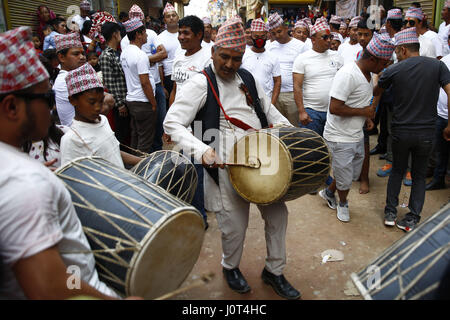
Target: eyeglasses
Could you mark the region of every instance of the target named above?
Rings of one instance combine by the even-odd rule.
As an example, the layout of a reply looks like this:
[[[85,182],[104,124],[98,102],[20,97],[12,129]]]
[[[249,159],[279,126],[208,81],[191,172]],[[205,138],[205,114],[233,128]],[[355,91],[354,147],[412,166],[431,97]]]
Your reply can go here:
[[[332,40],[333,36],[334,35],[323,35],[320,37],[324,40]]]
[[[55,92],[52,90],[47,91],[49,92],[43,93],[38,93],[40,94],[34,93],[24,93],[16,94],[16,95],[25,99],[28,100],[42,99],[46,101],[48,105],[49,109],[53,109],[53,108],[55,104]]]
[[[415,25],[415,21],[413,20],[405,20],[404,23],[406,25],[410,25],[412,27],[416,26]]]

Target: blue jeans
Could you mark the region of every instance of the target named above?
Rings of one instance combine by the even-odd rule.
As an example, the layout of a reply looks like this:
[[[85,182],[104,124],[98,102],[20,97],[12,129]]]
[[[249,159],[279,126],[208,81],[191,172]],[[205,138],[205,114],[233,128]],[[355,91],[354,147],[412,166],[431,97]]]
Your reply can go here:
[[[443,137],[443,132],[446,126],[447,126],[448,120],[445,119],[438,116],[436,123],[435,141],[436,149],[436,157],[437,163],[435,168],[434,173],[433,179],[437,181],[444,181],[449,158],[450,142],[445,140]]]
[[[157,83],[155,90],[155,97],[157,104],[157,117],[154,140],[152,147],[152,152],[162,150],[163,144],[162,140],[162,136],[164,132],[163,127],[163,122],[165,118],[166,114],[166,98],[164,93],[164,89],[161,83]]]
[[[324,129],[326,121],[327,116],[327,112],[322,112],[314,110],[310,108],[305,108],[305,110],[311,119],[313,121],[311,122],[305,126],[300,123],[299,124],[300,127],[309,129],[314,131],[320,135],[321,136],[323,136]]]

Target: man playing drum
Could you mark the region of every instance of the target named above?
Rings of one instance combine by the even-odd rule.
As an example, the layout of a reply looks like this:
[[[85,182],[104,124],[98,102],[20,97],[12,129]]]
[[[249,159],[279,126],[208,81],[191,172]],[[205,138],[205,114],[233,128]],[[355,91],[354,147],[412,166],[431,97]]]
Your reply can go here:
[[[0,288],[0,298],[17,299],[63,299],[81,295],[107,299],[118,296],[99,280],[90,246],[84,234],[68,192],[61,181],[47,168],[20,150],[22,143],[27,140],[40,140],[46,136],[50,123],[50,110],[54,103],[54,94],[50,90],[49,75],[41,63],[31,41],[31,29],[23,27],[0,34],[0,56],[6,57],[0,61],[0,156],[0,259],[2,260]]]
[[[223,272],[230,288],[240,293],[249,292],[250,288],[239,269],[248,221],[250,203],[242,199],[233,188],[230,181],[222,159],[227,159],[236,141],[245,135],[248,127],[259,129],[270,124],[289,126],[289,121],[283,117],[271,103],[261,87],[249,72],[240,68],[246,45],[243,27],[239,20],[231,19],[220,28],[212,52],[213,63],[200,74],[194,76],[184,84],[167,114],[164,124],[165,133],[181,148],[185,154],[194,156],[195,160],[201,162],[209,174],[205,176],[205,208],[215,213],[222,236],[223,259],[222,260]],[[267,250],[266,264],[262,274],[262,279],[273,287],[277,294],[287,299],[299,299],[300,293],[283,277],[283,270],[286,264],[286,253],[285,240],[288,212],[285,203],[275,203],[267,206],[258,206],[264,220]],[[187,129],[192,123],[194,127],[194,135]],[[197,132],[200,125],[203,132]],[[209,144],[216,147],[216,152]],[[216,135],[211,139],[211,133]]]

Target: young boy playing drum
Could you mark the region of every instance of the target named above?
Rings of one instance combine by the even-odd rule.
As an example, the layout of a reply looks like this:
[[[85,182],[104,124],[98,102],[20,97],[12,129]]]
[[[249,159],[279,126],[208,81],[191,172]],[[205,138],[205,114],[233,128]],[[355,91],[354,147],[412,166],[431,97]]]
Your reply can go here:
[[[119,150],[119,143],[109,125],[107,118],[101,113],[104,97],[104,89],[95,71],[90,64],[87,63],[82,66],[68,73],[66,80],[69,96],[69,101],[75,108],[75,115],[74,120],[68,131],[61,140],[62,166],[81,156],[98,156],[122,168],[126,165],[134,166],[143,159]]]

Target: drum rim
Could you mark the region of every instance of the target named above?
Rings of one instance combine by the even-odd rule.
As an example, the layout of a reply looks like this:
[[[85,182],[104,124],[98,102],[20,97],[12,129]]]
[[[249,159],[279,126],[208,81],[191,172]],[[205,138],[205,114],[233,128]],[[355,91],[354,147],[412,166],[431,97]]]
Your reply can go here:
[[[141,250],[134,253],[129,263],[129,267],[126,273],[125,283],[125,287],[126,295],[128,296],[132,295],[131,289],[132,280],[134,280],[136,275],[136,270],[137,264],[140,260],[148,247],[151,243],[151,239],[156,236],[158,232],[162,230],[162,225],[173,218],[178,214],[184,212],[189,212],[194,213],[201,219],[203,227],[202,230],[202,240],[201,242],[203,246],[205,234],[205,223],[203,218],[200,212],[194,206],[188,205],[190,206],[176,208],[167,213],[164,217],[160,218],[140,241]],[[193,270],[191,269],[188,274]],[[163,189],[162,190],[169,193]],[[196,265],[194,264],[192,268]]]
[[[410,238],[414,236],[415,232],[414,231],[418,230],[417,227],[416,229],[400,238],[387,248],[380,254],[373,259],[366,265],[362,268],[356,272],[351,274],[351,279],[354,283],[357,288],[366,300],[372,300],[373,298],[371,294],[372,292],[364,285],[362,281],[364,279],[360,275],[364,273],[368,266],[374,265],[378,261],[386,256],[386,254],[395,249],[399,248],[403,243],[408,242]],[[445,211],[450,210],[450,202],[449,202],[421,223],[421,225],[424,225],[430,221],[437,216],[441,214]]]
[[[86,159],[94,160],[98,159],[103,160],[109,162],[110,165],[115,166],[115,168],[122,169],[124,169],[119,167],[114,165],[114,164],[103,158],[98,156],[80,156],[82,157],[78,157],[65,164],[65,165],[58,168],[53,172],[57,175],[66,169],[70,167],[76,162]]]
[[[159,153],[170,153],[174,154],[179,155],[184,158],[187,162],[192,164],[193,165],[194,165],[190,159],[188,157],[181,153],[177,151],[171,150],[160,150],[153,152],[146,157],[142,159],[139,163],[132,167],[129,171],[136,174],[135,170],[141,163],[149,158],[153,155]]]
[[[231,177],[231,171],[229,167],[228,174],[229,178],[232,185],[235,191],[244,199],[249,202],[254,203],[260,205],[269,205],[280,201],[285,195],[289,187],[292,182],[293,168],[292,160],[292,156],[289,151],[284,142],[281,141],[280,137],[275,135],[270,131],[274,129],[263,129],[262,130],[254,131],[244,136],[235,143],[233,147],[239,143],[242,140],[249,136],[258,134],[263,133],[273,138],[279,142],[283,142],[278,144],[282,146],[282,147],[285,152],[288,156],[290,165],[288,169],[290,173],[290,178],[288,183],[284,187],[277,197],[270,201],[264,202],[256,202],[252,201],[245,196],[236,186],[236,185]],[[286,128],[291,128],[289,127],[282,127],[278,128],[273,128],[275,129]]]

